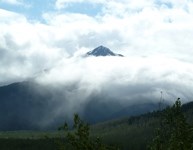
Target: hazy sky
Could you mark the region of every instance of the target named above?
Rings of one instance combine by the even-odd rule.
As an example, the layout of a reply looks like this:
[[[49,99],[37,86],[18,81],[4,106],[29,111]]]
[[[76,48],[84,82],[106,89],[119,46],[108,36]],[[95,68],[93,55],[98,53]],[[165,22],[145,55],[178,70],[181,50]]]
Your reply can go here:
[[[177,97],[182,97],[187,101],[192,100],[193,94],[193,62],[192,58],[193,54],[193,0],[41,0],[0,0],[0,84],[9,83],[24,80],[38,75],[37,81],[44,83],[49,83],[68,84],[77,81],[81,83],[81,88],[86,88],[90,90],[101,90],[101,87],[106,87],[114,94],[128,96],[129,91],[134,96],[140,93],[150,96],[155,95],[160,96],[160,91],[164,91],[166,95],[173,99]],[[91,58],[85,59],[80,57],[80,55],[100,45],[104,45],[116,53],[125,54],[125,58]],[[117,88],[122,89],[122,92],[115,92]],[[49,72],[41,72],[47,68]]]

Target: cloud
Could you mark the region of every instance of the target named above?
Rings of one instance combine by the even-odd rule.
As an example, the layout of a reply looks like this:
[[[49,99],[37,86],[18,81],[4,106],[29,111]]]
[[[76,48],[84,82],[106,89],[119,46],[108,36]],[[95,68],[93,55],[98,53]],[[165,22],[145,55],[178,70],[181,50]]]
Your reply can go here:
[[[77,111],[84,112],[88,106],[99,105],[103,110],[109,104],[120,105],[119,109],[137,103],[156,102],[160,101],[160,92],[163,91],[163,97],[165,101],[170,102],[175,100],[180,96],[183,102],[191,101],[193,96],[192,93],[193,87],[191,83],[193,79],[193,63],[192,59],[193,51],[193,45],[192,41],[193,37],[193,23],[192,19],[193,15],[193,1],[184,1],[183,5],[180,1],[155,1],[151,0],[147,1],[132,1],[128,0],[118,1],[87,1],[92,5],[100,5],[100,11],[94,15],[78,12],[74,13],[67,10],[68,4],[73,8],[73,4],[82,3],[86,1],[58,1],[61,9],[66,4],[63,10],[57,10],[50,12],[45,12],[42,14],[43,22],[39,21],[32,21],[27,19],[24,14],[20,14],[0,9],[0,85],[26,80],[33,78],[39,85],[38,92],[43,92],[43,88],[50,88],[48,91],[51,95],[48,103],[50,107],[49,112],[53,114],[52,118],[44,118],[42,124],[48,124],[62,114],[71,115],[72,111]],[[81,56],[100,45],[104,45],[116,53],[121,53],[126,57],[92,57],[86,58]],[[56,93],[52,92],[56,89]]]
[[[192,95],[188,88],[192,89],[193,88],[189,83],[191,82],[192,78],[191,74],[193,73],[191,69],[193,64],[184,62],[171,58],[167,58],[158,56],[157,57],[153,57],[142,58],[138,57],[124,57],[126,58],[118,57],[103,57],[77,58],[75,57],[65,61],[61,62],[58,66],[52,69],[48,72],[42,75],[37,78],[37,82],[47,85],[63,86],[72,85],[78,82],[78,89],[75,93],[83,90],[82,95],[85,99],[93,93],[98,91],[99,93],[105,91],[106,94],[111,96],[117,99],[131,102],[135,99],[141,95],[146,96],[152,99],[159,101],[160,91],[162,91],[165,93],[165,97],[167,101],[173,100],[178,97],[182,97],[184,101],[189,101]]]
[[[145,57],[84,57],[76,56],[62,61],[53,68],[41,73],[35,80],[42,88],[37,90],[40,92],[45,89],[50,89],[50,93],[52,93],[52,102],[54,105],[51,109],[53,114],[49,116],[49,119],[42,119],[46,120],[48,124],[53,121],[53,118],[58,118],[58,116],[63,115],[67,118],[73,115],[73,113],[77,112],[87,118],[91,117],[89,121],[94,121],[94,118],[100,118],[99,120],[109,117],[120,110],[126,109],[130,109],[131,106],[139,105],[141,104],[143,108],[148,104],[155,104],[154,109],[159,107],[156,104],[160,103],[161,91],[165,103],[173,103],[179,96],[184,103],[192,100],[192,92],[193,86],[189,84],[193,80],[192,73],[192,63],[184,62],[171,58],[157,56]],[[147,108],[145,111],[152,110]]]
[[[188,1],[182,6],[180,2],[170,1],[161,1],[158,3],[152,0],[148,1],[131,1],[125,0],[117,2],[100,0],[102,1],[88,1],[89,3],[102,5],[102,11],[93,16],[88,14],[67,12],[58,11],[54,12],[46,12],[42,15],[45,22],[32,22],[28,20],[22,15],[7,11],[1,9],[0,34],[0,44],[1,64],[0,74],[2,77],[0,83],[11,82],[21,80],[39,75],[44,70],[51,70],[44,78],[48,83],[53,77],[56,83],[66,83],[82,82],[90,87],[90,91],[102,89],[99,87],[105,87],[111,89],[112,85],[107,86],[111,79],[117,81],[116,87],[128,89],[136,89],[142,86],[144,90],[149,88],[157,93],[161,90],[167,89],[177,84],[178,89],[169,92],[177,94],[180,89],[180,85],[179,78],[182,78],[181,72],[185,72],[184,80],[188,82],[191,77],[191,67],[193,62],[191,57],[193,45],[191,41],[193,37],[193,32],[192,28],[193,24],[192,17],[192,2]],[[93,59],[79,60],[79,55],[84,53],[98,46],[99,45],[104,45],[116,52],[124,54],[128,60],[110,60]],[[64,4],[83,3],[86,1],[61,1],[57,0],[55,4],[60,3],[62,8]],[[123,84],[131,82],[132,88],[127,87]],[[181,87],[187,87],[187,83],[183,83]],[[101,68],[105,62],[106,68]],[[129,81],[130,78],[138,83]],[[175,66],[181,66],[179,70]],[[101,73],[96,77],[94,74]],[[85,70],[81,69],[86,66]],[[115,65],[111,66],[107,63]],[[80,87],[84,87],[82,83]],[[111,91],[116,91],[116,88]],[[119,65],[117,66],[114,61]]]
[[[0,51],[1,57],[0,66],[0,77],[1,75],[0,83],[9,83],[14,81],[21,80],[31,77],[43,69],[48,68],[53,65],[57,62],[57,60],[66,55],[65,52],[58,52],[62,50],[52,46],[51,39],[52,37],[48,31],[48,27],[45,25],[37,23],[31,23],[22,15],[3,10],[1,8],[0,12],[1,16],[0,27],[0,34],[1,32],[0,39],[1,39],[0,44]],[[48,35],[48,40],[47,38]]]
[[[127,49],[126,53],[130,54],[145,55],[149,55],[155,53],[161,53],[167,55],[175,55],[178,57],[182,57],[181,53],[184,49],[184,47],[192,47],[191,42],[186,41],[187,40],[191,38],[186,38],[186,40],[183,37],[192,35],[186,33],[192,33],[192,29],[191,27],[193,23],[191,20],[192,14],[176,3],[173,2],[171,5],[176,5],[176,7],[172,8],[161,2],[158,4],[153,1],[145,2],[147,1],[122,1],[120,2],[108,1],[108,5],[106,5],[104,0],[103,12],[94,17],[83,14],[73,13],[57,14],[49,13],[44,15],[49,17],[45,18],[49,24],[59,27],[61,31],[64,27],[68,28],[68,31],[72,37],[72,35],[76,37],[71,41],[77,41],[73,44],[78,45],[75,47],[82,47],[81,44],[88,47],[91,42],[93,46],[100,43],[113,48],[121,50]],[[186,5],[190,6],[191,2],[187,2]],[[191,60],[186,56],[182,56],[186,59]],[[177,40],[182,41],[176,43]],[[185,40],[187,44],[184,44]],[[90,42],[86,42],[89,40]],[[177,45],[180,44],[181,46]]]

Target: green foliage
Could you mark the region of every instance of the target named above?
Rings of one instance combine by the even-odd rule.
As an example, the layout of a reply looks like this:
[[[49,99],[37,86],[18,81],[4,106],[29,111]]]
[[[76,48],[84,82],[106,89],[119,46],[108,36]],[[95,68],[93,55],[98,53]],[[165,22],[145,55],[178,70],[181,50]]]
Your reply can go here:
[[[75,114],[74,117],[74,122],[73,129],[75,130],[71,131],[70,131],[66,122],[64,125],[65,126],[60,127],[59,130],[64,130],[67,132],[66,139],[66,143],[62,144],[60,144],[60,150],[96,150],[116,150],[117,148],[110,146],[104,145],[99,138],[93,139],[90,136],[90,128],[88,124],[84,122],[79,118],[78,114]]]
[[[185,117],[181,109],[181,105],[180,98],[178,98],[174,105],[170,108],[166,108],[162,113],[163,113],[160,120],[160,126],[156,131],[156,135],[153,140],[152,144],[150,147],[151,150],[189,150],[193,149],[192,128],[187,122]]]
[[[6,131],[0,133],[0,149],[5,150],[55,150],[57,149],[64,150],[91,149],[117,149],[106,145],[114,145],[118,146],[122,150],[146,150],[149,142],[152,142],[151,147],[148,149],[155,150],[181,149],[184,150],[189,149],[193,149],[192,143],[193,141],[193,130],[192,126],[189,125],[193,123],[193,102],[185,104],[182,107],[179,99],[173,106],[168,108],[161,111],[156,111],[145,114],[139,115],[140,116],[127,117],[115,120],[108,121],[91,126],[83,122],[78,116],[74,117],[74,124],[71,128],[66,122],[62,127],[58,128],[63,131]],[[86,145],[93,145],[91,146],[81,146],[81,143],[86,143]],[[96,137],[101,137],[101,140]],[[75,130],[69,130],[73,128]],[[155,129],[157,129],[155,134]]]
[[[54,149],[58,146],[57,145],[53,139],[22,139],[16,138],[4,139],[0,138],[0,150],[56,150]]]

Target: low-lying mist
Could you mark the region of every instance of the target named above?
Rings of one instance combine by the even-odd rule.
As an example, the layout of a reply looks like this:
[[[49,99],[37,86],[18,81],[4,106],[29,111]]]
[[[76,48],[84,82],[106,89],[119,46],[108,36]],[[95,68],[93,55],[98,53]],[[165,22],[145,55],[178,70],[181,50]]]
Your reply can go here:
[[[78,113],[82,118],[90,123],[95,123],[111,119],[139,114],[152,111],[160,108],[159,104],[161,101],[163,107],[172,103],[173,103],[179,96],[184,103],[192,100],[193,94],[192,95],[193,85],[189,83],[193,80],[192,73],[192,63],[184,62],[175,59],[157,56],[147,57],[93,57],[75,56],[70,58],[64,59],[51,68],[44,70],[36,75],[36,77],[25,82],[17,83],[10,85],[0,87],[1,109],[1,122],[5,122],[0,127],[3,130],[48,129],[55,129],[65,121],[70,121],[74,113]]]
[[[71,90],[69,94],[80,99],[75,98],[75,103],[86,101],[86,98],[93,94],[106,93],[106,95],[110,95],[112,97],[120,99],[120,103],[135,103],[134,99],[138,97],[145,97],[150,99],[154,99],[154,103],[160,100],[160,93],[162,90],[163,98],[167,101],[172,101],[179,97],[181,97],[184,102],[190,101],[192,96],[192,91],[193,86],[190,84],[193,78],[192,75],[193,71],[192,68],[192,64],[187,62],[183,62],[179,60],[157,56],[153,56],[151,57],[85,57],[73,57],[69,59],[65,59],[52,69],[44,71],[35,79],[36,82],[42,85],[51,87],[62,90],[62,87],[74,87],[72,91]]]
[[[154,109],[158,109],[158,104],[161,98],[162,103],[171,104],[179,97],[185,102],[191,101],[193,96],[192,92],[193,86],[190,84],[193,79],[191,75],[193,73],[191,64],[170,58],[166,58],[158,56],[152,57],[80,57],[74,57],[61,61],[58,65],[51,69],[43,72],[34,80],[39,84],[48,88],[52,89],[52,88],[62,94],[58,100],[57,96],[53,100],[57,101],[58,105],[53,108],[55,117],[59,115],[64,114],[69,117],[71,117],[73,113],[77,112],[88,117],[88,116],[92,114],[88,120],[91,118],[102,118],[102,120],[125,109],[130,109],[131,113],[133,106],[140,105],[144,105],[146,109],[142,111],[151,111]],[[101,119],[91,119],[92,121],[96,122]],[[148,108],[149,104],[156,104],[153,106]]]

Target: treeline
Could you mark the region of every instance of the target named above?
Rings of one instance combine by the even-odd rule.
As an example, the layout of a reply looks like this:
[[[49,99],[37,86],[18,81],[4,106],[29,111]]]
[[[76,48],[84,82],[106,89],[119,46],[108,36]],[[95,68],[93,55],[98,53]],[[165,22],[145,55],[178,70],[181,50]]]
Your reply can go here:
[[[79,118],[78,114],[74,115],[73,125],[71,127],[66,123],[59,128],[60,131],[57,137],[49,136],[49,131],[45,138],[33,139],[29,139],[25,138],[21,139],[6,138],[0,139],[0,149],[5,150],[40,150],[44,149],[49,150],[119,150],[185,150],[193,150],[193,125],[192,127],[193,119],[193,102],[183,105],[181,105],[180,99],[178,99],[173,106],[165,108],[165,109],[144,114],[143,115],[110,121],[96,125],[90,126]]]
[[[184,110],[188,111],[186,110],[193,108],[186,105],[185,105],[182,110],[182,106],[179,97],[172,107],[168,107],[164,110],[150,113],[136,117],[130,117],[128,120],[128,125],[135,124],[144,124],[153,118],[157,118],[158,120],[156,126],[155,134],[152,140],[152,141],[147,142],[147,146],[143,148],[145,149],[154,150],[192,150],[193,148],[193,126],[188,123],[185,116],[183,112]],[[121,149],[119,148],[111,145],[111,146],[103,144],[101,139],[100,138],[94,139],[90,137],[90,130],[89,125],[85,123],[81,120],[77,114],[75,114],[74,117],[74,122],[73,129],[75,130],[70,131],[67,124],[65,123],[63,127],[60,127],[60,130],[67,130],[66,141],[64,144],[60,143],[60,147],[65,149],[80,150],[110,150]],[[136,140],[136,144],[138,144],[137,142]]]
[[[154,150],[193,150],[193,126],[187,122],[187,121],[182,111],[182,108],[180,98],[178,98],[174,105],[171,107],[169,107],[162,111],[162,113],[160,119],[159,127],[156,130],[156,134],[149,148],[149,149]],[[188,109],[188,107],[184,107],[184,109]]]
[[[99,137],[95,138],[91,138],[90,133],[90,129],[89,125],[79,118],[78,114],[75,114],[74,117],[73,131],[69,130],[68,124],[66,122],[63,126],[59,127],[59,130],[63,130],[67,132],[66,135],[65,143],[63,143],[59,142],[60,148],[62,150],[62,149],[69,150],[118,150],[120,149],[115,146],[113,146],[107,145],[102,143],[101,139]]]

